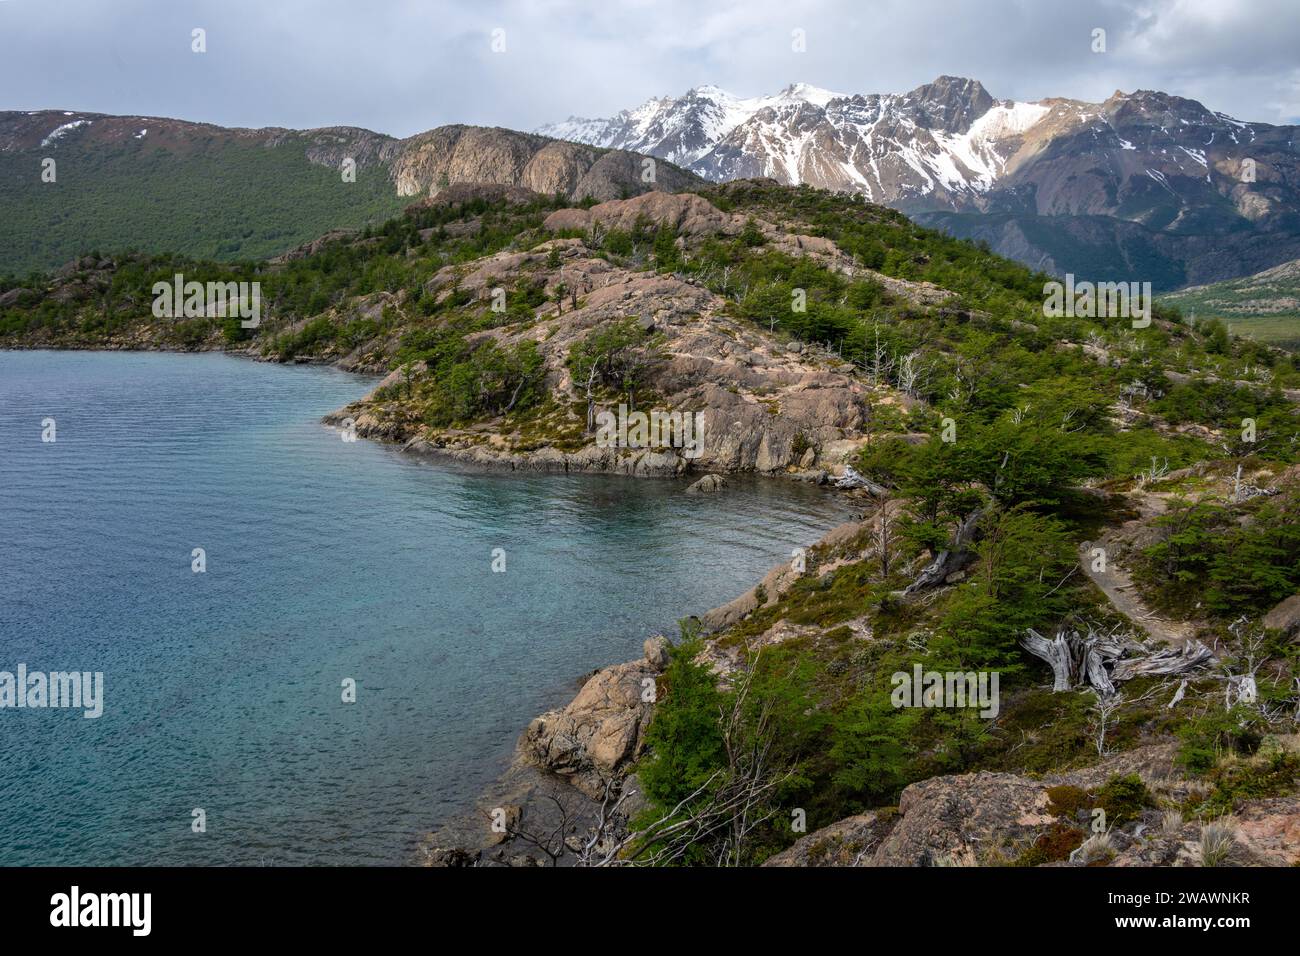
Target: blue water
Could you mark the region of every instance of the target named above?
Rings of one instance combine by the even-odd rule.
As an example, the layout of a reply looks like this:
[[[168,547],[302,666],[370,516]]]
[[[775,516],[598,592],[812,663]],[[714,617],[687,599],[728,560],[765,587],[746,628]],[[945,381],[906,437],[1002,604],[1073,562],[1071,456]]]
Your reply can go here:
[[[105,681],[104,715],[94,720],[68,709],[0,709],[0,864],[361,864],[409,862],[417,837],[470,804],[503,767],[529,718],[567,699],[584,670],[638,656],[644,637],[737,595],[797,546],[810,543],[845,515],[845,504],[819,490],[784,482],[737,482],[721,496],[686,497],[683,483],[606,477],[484,475],[431,464],[374,442],[345,443],[319,416],[367,392],[373,380],[325,368],[275,366],[214,354],[0,352],[0,671],[101,670]],[[192,549],[206,549],[206,573],[191,571]],[[357,703],[342,703],[343,679],[357,681]],[[207,833],[191,832],[193,809],[206,810]],[[506,550],[506,573],[491,572],[493,548]],[[44,418],[56,419],[56,442],[40,441]]]

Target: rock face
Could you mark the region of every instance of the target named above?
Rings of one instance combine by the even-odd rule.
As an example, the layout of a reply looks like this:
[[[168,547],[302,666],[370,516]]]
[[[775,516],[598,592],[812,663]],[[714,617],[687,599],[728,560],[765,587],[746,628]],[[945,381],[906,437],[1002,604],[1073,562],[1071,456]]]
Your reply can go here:
[[[605,668],[590,676],[577,696],[565,707],[534,719],[525,732],[520,748],[521,756],[538,767],[566,778],[590,798],[601,798],[607,785],[641,750],[652,709],[650,689],[667,661],[667,642],[661,637],[647,640],[643,659]]]
[[[606,151],[505,129],[454,125],[440,127],[402,141],[392,161],[391,174],[399,195],[433,195],[450,184],[465,183],[494,184],[524,188],[536,193],[564,195],[573,198],[612,199],[654,188],[671,190],[691,187],[699,179],[665,162],[656,162],[653,182],[647,183],[642,179],[643,157],[620,151]]]

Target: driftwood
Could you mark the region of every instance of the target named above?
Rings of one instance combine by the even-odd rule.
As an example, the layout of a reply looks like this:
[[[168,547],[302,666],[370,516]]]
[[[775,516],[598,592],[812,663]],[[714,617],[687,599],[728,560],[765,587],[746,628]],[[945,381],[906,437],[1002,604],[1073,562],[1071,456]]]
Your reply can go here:
[[[950,574],[962,569],[970,561],[969,546],[982,514],[981,510],[977,509],[969,514],[958,527],[949,546],[939,553],[930,564],[923,569],[915,580],[902,591],[902,595],[910,595],[940,583]]]
[[[850,466],[845,465],[843,476],[834,482],[835,487],[845,489],[864,488],[872,495],[878,497],[887,496],[889,492],[887,488],[874,482],[862,475]]]
[[[1119,638],[1090,631],[1086,638],[1075,632],[1060,632],[1050,641],[1031,628],[1019,641],[1026,651],[1048,663],[1054,674],[1053,692],[1067,691],[1077,687],[1092,687],[1105,698],[1116,693],[1116,684],[1141,676],[1174,676],[1188,673],[1215,660],[1213,652],[1199,641],[1189,641],[1180,648],[1167,648],[1152,653],[1147,646],[1126,638]]]

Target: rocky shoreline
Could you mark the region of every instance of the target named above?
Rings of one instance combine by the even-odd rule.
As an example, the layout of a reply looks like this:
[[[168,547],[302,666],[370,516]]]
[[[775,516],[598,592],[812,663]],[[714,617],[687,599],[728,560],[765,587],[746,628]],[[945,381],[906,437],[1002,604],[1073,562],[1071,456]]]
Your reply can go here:
[[[645,806],[632,765],[645,751],[645,732],[653,713],[653,703],[646,701],[646,686],[653,686],[668,664],[670,641],[660,634],[645,640],[640,659],[603,667],[585,676],[576,695],[565,705],[536,716],[520,734],[509,768],[479,798],[474,809],[453,819],[423,837],[417,849],[416,863],[428,866],[533,866],[574,864],[603,810],[614,816],[613,832],[622,832]],[[764,604],[775,603],[800,576],[787,561],[772,568],[758,583],[732,601],[690,619],[705,634],[719,632]],[[834,554],[872,528],[872,521],[841,523],[807,549],[809,553]],[[735,653],[707,641],[700,655],[724,676],[740,665]]]

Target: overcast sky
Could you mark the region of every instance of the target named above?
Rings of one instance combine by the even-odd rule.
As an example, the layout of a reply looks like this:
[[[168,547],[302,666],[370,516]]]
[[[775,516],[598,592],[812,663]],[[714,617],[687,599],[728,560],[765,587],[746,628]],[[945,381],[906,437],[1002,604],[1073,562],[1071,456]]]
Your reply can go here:
[[[527,129],[572,115],[605,116],[659,96],[710,82],[744,97],[774,92],[795,81],[842,92],[902,92],[943,74],[977,77],[995,97],[1023,99],[1063,96],[1100,101],[1116,90],[1158,89],[1190,97],[1244,120],[1300,122],[1300,0],[716,0],[473,0],[459,3],[440,0],[0,0],[0,110],[50,108],[176,117],[235,126],[312,127],[346,123],[402,136],[453,121]],[[207,53],[191,53],[192,29],[206,30]],[[1092,32],[1106,29],[1106,53],[1092,53]],[[806,36],[806,52],[791,49],[795,29]],[[493,31],[499,31],[505,50],[493,53]]]

